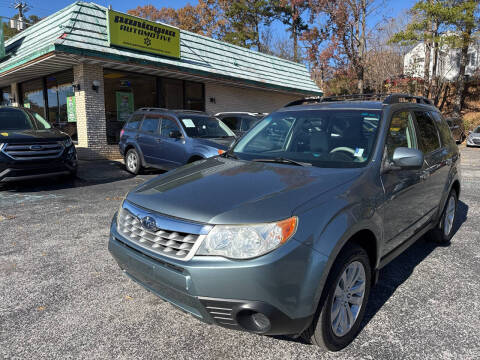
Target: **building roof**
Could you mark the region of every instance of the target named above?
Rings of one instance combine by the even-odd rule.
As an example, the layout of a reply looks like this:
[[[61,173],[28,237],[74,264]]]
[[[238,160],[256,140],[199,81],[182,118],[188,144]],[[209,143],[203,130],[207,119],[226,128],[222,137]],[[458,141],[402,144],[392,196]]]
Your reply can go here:
[[[121,63],[158,69],[173,70],[188,75],[228,81],[301,94],[319,95],[323,93],[312,80],[305,65],[285,60],[186,31],[181,30],[181,59],[175,59],[118,47],[109,47],[107,29],[106,8],[92,2],[76,2],[49,16],[6,41],[6,57],[0,60],[0,86],[8,81],[19,81],[11,74],[33,65],[32,72],[39,74],[34,64],[39,61],[45,61],[51,54],[56,54],[56,61],[49,60],[50,65],[44,69],[69,68],[73,63],[94,58],[108,68],[108,62]]]

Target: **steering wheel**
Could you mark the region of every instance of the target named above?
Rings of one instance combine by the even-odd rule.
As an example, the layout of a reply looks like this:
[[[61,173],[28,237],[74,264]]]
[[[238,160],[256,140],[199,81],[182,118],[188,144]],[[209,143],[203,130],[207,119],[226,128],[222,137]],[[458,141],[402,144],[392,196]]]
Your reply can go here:
[[[335,152],[341,151],[346,152],[350,154],[355,157],[355,150],[349,147],[338,147],[331,150],[330,153],[331,154]]]

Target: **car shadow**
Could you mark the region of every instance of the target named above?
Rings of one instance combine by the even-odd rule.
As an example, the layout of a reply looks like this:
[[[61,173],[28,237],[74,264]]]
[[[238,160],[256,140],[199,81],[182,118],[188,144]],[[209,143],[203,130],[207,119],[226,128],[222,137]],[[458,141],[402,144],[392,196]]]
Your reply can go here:
[[[361,323],[360,332],[366,326],[394,293],[398,287],[406,281],[414,271],[415,267],[431,254],[437,247],[449,247],[450,243],[443,245],[427,240],[426,237],[422,237],[415,243],[381,270],[379,281],[376,286],[372,288],[362,324]],[[462,225],[467,219],[469,206],[460,200],[458,203],[457,214],[454,226],[454,236]],[[309,344],[300,337],[296,338],[285,336],[273,336],[274,338],[287,341],[291,341],[304,344]],[[454,237],[452,241],[456,241]]]
[[[34,192],[51,191],[66,190],[74,188],[78,188],[111,183],[135,178],[136,176],[128,172],[122,162],[111,160],[103,161],[84,161],[79,165],[78,174],[74,177],[60,176],[48,177],[36,179],[11,182],[0,184],[0,192]],[[140,175],[160,175],[166,171],[152,169],[144,169]]]

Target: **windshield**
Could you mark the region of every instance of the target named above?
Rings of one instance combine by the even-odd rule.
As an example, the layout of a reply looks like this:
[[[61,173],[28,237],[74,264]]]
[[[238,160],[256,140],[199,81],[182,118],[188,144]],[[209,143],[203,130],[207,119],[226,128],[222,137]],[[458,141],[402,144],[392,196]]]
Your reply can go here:
[[[472,131],[475,133],[480,133],[480,126],[477,127],[477,128]]]
[[[178,116],[185,131],[189,137],[198,138],[212,138],[235,137],[234,133],[222,122],[219,119],[212,117],[197,115],[186,115],[182,116]]]
[[[0,130],[7,131],[39,130],[50,129],[50,126],[46,120],[36,113],[32,112],[30,113],[26,111],[19,109],[6,108],[2,108],[0,111]]]
[[[310,164],[320,167],[360,167],[366,164],[373,149],[381,114],[379,110],[357,110],[325,109],[327,110],[291,111],[273,113],[261,121],[240,140],[232,151],[239,158],[249,160],[287,159]]]

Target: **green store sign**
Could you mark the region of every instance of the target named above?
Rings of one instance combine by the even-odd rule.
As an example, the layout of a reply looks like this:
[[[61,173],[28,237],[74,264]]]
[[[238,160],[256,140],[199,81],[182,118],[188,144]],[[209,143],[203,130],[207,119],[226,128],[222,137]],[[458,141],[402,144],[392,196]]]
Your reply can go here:
[[[117,46],[174,58],[180,58],[180,29],[166,25],[153,22],[137,17],[114,11],[109,9],[107,12],[107,24],[108,30],[109,46]]]

